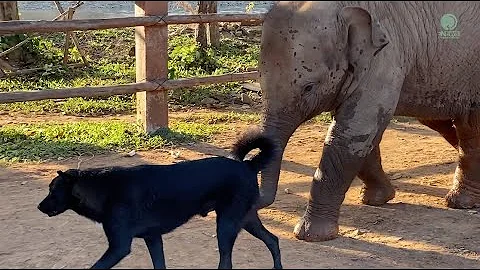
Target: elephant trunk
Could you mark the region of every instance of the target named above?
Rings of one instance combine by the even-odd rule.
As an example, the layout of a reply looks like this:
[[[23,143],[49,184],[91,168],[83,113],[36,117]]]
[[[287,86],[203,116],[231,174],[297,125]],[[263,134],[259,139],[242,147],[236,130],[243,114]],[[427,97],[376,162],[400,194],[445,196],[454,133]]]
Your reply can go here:
[[[276,118],[267,116],[263,122],[263,131],[268,137],[273,139],[277,144],[278,150],[269,166],[261,172],[260,191],[260,200],[257,205],[257,208],[264,208],[272,204],[275,200],[277,191],[282,159],[284,151],[288,141],[298,126],[299,125],[292,121],[280,121]]]

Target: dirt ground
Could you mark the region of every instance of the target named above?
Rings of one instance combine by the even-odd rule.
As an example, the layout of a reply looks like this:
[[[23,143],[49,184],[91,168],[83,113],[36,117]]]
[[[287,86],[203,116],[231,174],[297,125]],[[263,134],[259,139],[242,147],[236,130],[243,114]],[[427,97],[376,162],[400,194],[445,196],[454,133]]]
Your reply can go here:
[[[456,163],[457,152],[434,132],[416,123],[391,123],[381,142],[383,165],[397,189],[397,196],[385,206],[373,207],[360,204],[359,196],[361,181],[355,179],[341,208],[340,235],[337,239],[325,242],[309,243],[296,240],[292,233],[293,227],[303,213],[311,179],[320,158],[322,143],[328,127],[324,124],[309,124],[300,127],[291,139],[285,152],[277,200],[271,207],[260,212],[265,225],[279,237],[284,268],[480,268],[480,209],[466,210],[452,210],[444,207],[444,196],[450,187]],[[88,268],[105,251],[107,244],[100,226],[70,211],[54,218],[49,218],[41,214],[36,207],[47,192],[47,185],[58,169],[77,167],[78,160],[74,158],[53,163],[18,165],[0,169],[0,268]],[[216,268],[218,260],[214,213],[204,218],[198,217],[164,237],[164,246],[168,268]],[[131,165],[145,163],[167,164],[183,159],[192,159],[213,155],[222,155],[229,147],[234,137],[242,131],[246,124],[233,124],[230,132],[216,137],[212,144],[200,143],[173,150],[179,152],[179,157],[166,150],[140,152],[135,157],[126,157],[123,153],[82,158],[81,168],[114,165]],[[233,252],[234,268],[271,268],[273,264],[268,250],[262,243],[245,232],[240,233]],[[135,239],[132,248],[132,253],[115,268],[152,268],[145,244],[141,240]],[[32,121],[27,119],[2,117],[2,122]],[[33,121],[47,121],[51,119],[38,116]],[[71,117],[59,116],[57,120],[70,121]]]

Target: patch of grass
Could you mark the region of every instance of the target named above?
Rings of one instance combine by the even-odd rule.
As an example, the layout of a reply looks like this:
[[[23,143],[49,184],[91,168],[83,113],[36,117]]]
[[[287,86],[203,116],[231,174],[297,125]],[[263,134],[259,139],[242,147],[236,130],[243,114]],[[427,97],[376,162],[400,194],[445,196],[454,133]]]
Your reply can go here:
[[[240,121],[245,122],[249,124],[259,124],[261,115],[257,113],[245,113],[229,112],[227,113],[211,113],[204,115],[200,115],[196,114],[190,115],[184,118],[183,121],[188,122],[194,122],[203,124],[207,125],[225,123],[232,123]]]
[[[38,101],[20,102],[8,104],[0,104],[0,111],[43,114],[48,113],[62,113],[66,115],[79,116],[89,116],[112,115],[134,113],[135,111],[135,95],[113,96],[105,99],[101,98],[97,99],[93,98],[85,99],[87,98],[70,98],[63,101],[57,102],[53,100],[44,100]]]
[[[330,124],[333,119],[331,113],[327,112],[325,112],[313,118],[306,122],[307,123],[325,123]],[[398,116],[394,116],[392,120],[392,122],[401,123],[408,123],[416,121],[416,118],[412,117]]]
[[[398,116],[394,116],[392,120],[392,122],[401,123],[408,123],[416,121],[416,118],[414,117]]]
[[[68,115],[96,116],[101,115],[131,113],[135,112],[135,95],[131,95],[129,96],[113,96],[106,99],[93,99],[75,98],[67,99],[65,102],[61,104],[60,111]]]
[[[238,122],[243,122],[249,124],[259,124],[261,121],[261,113],[246,113],[232,112],[220,113],[214,112],[216,113],[197,113],[189,115],[182,119],[182,121],[187,122],[192,122],[199,123],[207,125],[212,124],[226,124]],[[324,112],[307,121],[306,123],[331,123],[332,119],[331,113],[327,112]]]
[[[194,37],[186,35],[184,36],[172,37],[169,41],[169,78],[173,79],[191,77],[201,77],[209,75],[219,75],[229,73],[243,72],[249,69],[257,67],[260,48],[260,43],[248,43],[239,39],[223,38],[220,45],[217,49],[209,48],[203,52],[196,43]],[[204,98],[211,97],[226,100],[231,99],[232,95],[240,92],[241,88],[240,83],[227,83],[221,84],[193,87],[195,88],[177,89],[169,92],[170,101],[175,104],[186,105],[192,104],[199,105]]]
[[[149,135],[143,132],[137,125],[121,121],[107,121],[97,122],[85,121],[85,122],[59,123],[48,123],[9,125],[0,127],[0,161],[4,163],[42,161],[77,156],[84,153],[103,153],[111,151],[148,150],[198,141],[208,141],[212,135],[222,131],[225,127],[221,125],[207,125],[199,123],[178,122],[172,121],[169,129],[161,129],[154,134]]]
[[[307,123],[330,123],[332,121],[332,117],[330,112],[324,112],[314,117],[306,122]]]

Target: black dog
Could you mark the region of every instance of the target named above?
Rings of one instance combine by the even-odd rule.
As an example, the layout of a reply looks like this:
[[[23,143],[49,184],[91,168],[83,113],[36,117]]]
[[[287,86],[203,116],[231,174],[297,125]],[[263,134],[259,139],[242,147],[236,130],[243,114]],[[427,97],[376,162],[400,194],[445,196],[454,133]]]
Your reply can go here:
[[[122,167],[115,167],[80,170],[70,169],[64,172],[58,170],[58,175],[50,183],[48,196],[38,205],[38,209],[49,216],[56,216],[70,209],[82,216],[102,224],[109,246],[103,255],[91,268],[110,268],[114,266],[130,253],[131,244],[134,237],[143,238],[147,246],[155,268],[165,268],[162,235],[171,231],[185,223],[195,215],[205,216],[210,210],[215,210],[216,214],[218,246],[220,255],[219,268],[232,268],[232,250],[237,237],[242,228],[265,243],[272,255],[275,268],[282,269],[278,238],[267,230],[262,224],[258,216],[255,205],[259,196],[257,174],[269,163],[276,151],[275,144],[265,137],[258,137],[258,130],[251,130],[243,135],[233,147],[232,155],[234,159],[223,157],[214,157],[168,165],[143,165],[126,168]],[[247,153],[257,147],[261,151],[250,160],[243,160]]]

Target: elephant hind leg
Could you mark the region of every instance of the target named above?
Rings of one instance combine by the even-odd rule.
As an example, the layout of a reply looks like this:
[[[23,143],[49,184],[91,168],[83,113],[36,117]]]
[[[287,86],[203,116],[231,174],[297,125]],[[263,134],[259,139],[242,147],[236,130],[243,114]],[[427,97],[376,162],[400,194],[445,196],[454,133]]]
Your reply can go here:
[[[418,119],[419,122],[428,127],[436,131],[442,135],[447,141],[449,143],[455,148],[458,149],[458,140],[455,127],[452,120],[434,120],[422,119]]]
[[[364,185],[361,191],[361,199],[364,204],[376,206],[384,204],[395,197],[395,190],[390,181],[388,177],[385,173],[382,167],[381,162],[381,158],[379,145],[377,145],[372,151],[367,158],[362,168],[358,173],[358,177],[363,181]]]
[[[458,142],[459,162],[455,172],[453,184],[451,189],[446,196],[447,206],[451,208],[469,208],[480,207],[480,112],[472,112],[471,114],[461,119],[456,119],[454,122],[457,132]]]
[[[382,205],[395,197],[395,191],[383,169],[381,163],[381,158],[379,146],[376,146],[368,156],[362,168],[358,174],[358,177],[363,181],[364,185],[361,192],[362,203],[369,205]],[[456,130],[452,120],[440,120],[418,119],[420,123],[440,133],[454,148],[458,148],[459,141],[457,137]]]

